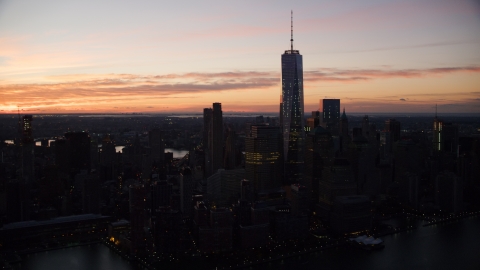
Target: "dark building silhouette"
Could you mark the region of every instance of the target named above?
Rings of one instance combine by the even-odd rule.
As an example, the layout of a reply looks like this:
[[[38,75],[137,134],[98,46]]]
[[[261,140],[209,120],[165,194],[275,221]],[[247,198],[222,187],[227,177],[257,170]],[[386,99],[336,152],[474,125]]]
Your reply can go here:
[[[145,192],[144,185],[136,183],[136,184],[129,186],[129,206],[130,216],[131,232],[130,236],[131,240],[131,247],[130,254],[134,255],[144,250],[146,245],[144,232],[145,220],[145,200],[146,196]]]
[[[33,137],[33,130],[32,123],[33,119],[32,115],[26,115],[22,117],[21,126],[22,137],[21,138],[21,145],[20,149],[21,153],[20,159],[21,159],[20,169],[18,178],[20,187],[20,199],[17,203],[21,205],[21,220],[28,220],[31,218],[32,210],[32,196],[31,192],[35,178],[35,163],[34,165],[35,156],[34,152],[35,144]]]
[[[457,213],[463,210],[463,183],[462,179],[457,176],[452,172],[447,171],[443,171],[436,176],[435,183],[435,201],[436,205],[441,211],[449,213]]]
[[[223,137],[224,139],[223,132],[223,116],[222,112],[221,103],[213,103],[212,120],[211,135],[209,145],[211,147],[212,159],[212,173],[216,172],[218,169],[222,168],[223,160],[223,150],[224,142]]]
[[[312,116],[308,118],[307,119],[307,131],[310,131],[314,129],[318,126],[320,125],[320,121],[321,115],[320,111],[312,111]]]
[[[232,211],[227,208],[213,208],[209,210],[203,202],[197,202],[197,204],[194,208],[194,220],[195,234],[198,240],[198,245],[201,252],[211,253],[212,252],[218,252],[231,250],[233,246],[233,220]]]
[[[293,50],[293,20],[292,25],[291,48],[281,55],[282,75],[282,92],[280,108],[280,112],[281,126],[283,138],[284,176],[284,184],[289,185],[295,183],[302,183],[304,176],[305,131],[304,128],[304,103],[303,80],[303,68],[302,57],[298,50]]]
[[[111,139],[109,135],[106,135],[102,141],[102,145],[100,149],[100,153],[98,153],[99,158],[100,179],[103,181],[109,181],[115,179],[115,171],[116,153],[115,146]],[[93,147],[98,148],[96,142],[93,142]],[[93,159],[93,156],[90,157]]]
[[[282,175],[283,161],[281,155],[281,149],[282,143],[280,129],[279,127],[268,126],[264,125],[252,125],[250,135],[245,138],[245,161],[246,179],[250,181],[253,185],[254,194],[255,193],[281,187],[282,183]]]
[[[345,108],[344,107],[340,120],[339,127],[340,147],[339,147],[341,152],[346,152],[348,146],[350,142],[349,129],[349,122],[345,112]]]
[[[82,195],[81,193],[82,199],[82,212],[85,214],[100,214],[100,186],[98,173],[92,173],[88,174],[86,173],[76,175],[76,179],[79,179],[81,182],[81,189]]]
[[[183,215],[187,217],[191,217],[193,208],[192,207],[192,198],[194,186],[194,183],[192,173],[190,168],[185,168],[180,174],[179,185],[180,183],[180,208]]]
[[[380,147],[381,145],[380,153],[382,158],[384,159],[388,159],[391,155],[393,148],[392,135],[390,131],[381,131],[380,134]]]
[[[270,210],[265,203],[256,203],[252,206],[244,201],[241,201],[238,206],[237,218],[239,221],[238,233],[239,243],[240,248],[253,248],[266,245],[268,241],[270,222]]]
[[[291,187],[292,196],[291,203],[291,214],[294,216],[305,216],[308,214],[309,204],[309,190],[304,186],[297,184],[292,184]]]
[[[371,202],[367,196],[337,196],[334,201],[332,210],[330,223],[332,231],[338,234],[362,232],[371,229],[372,225]]]
[[[221,103],[213,103],[213,108],[204,108],[204,126],[203,137],[205,153],[205,174],[207,177],[213,174],[219,169],[223,167],[223,149],[224,145],[223,128],[223,116],[221,107]]]
[[[435,117],[433,121],[433,148],[435,151],[439,151],[452,154],[458,156],[460,152],[459,145],[459,136],[458,125],[452,123],[448,123],[444,121],[437,117],[437,113],[435,110]]]
[[[314,130],[307,134],[306,141],[305,168],[305,178],[306,176],[305,186],[309,191],[309,197],[312,201],[317,202],[319,194],[319,183],[322,178],[322,173],[323,169],[331,165],[334,157],[334,143],[330,132],[318,125]]]
[[[394,119],[389,119],[385,121],[385,131],[386,131],[390,132],[391,140],[394,142],[400,140],[401,130],[401,126],[400,122]]]
[[[206,192],[209,200],[213,202],[218,206],[227,207],[234,203],[238,200],[239,196],[239,185],[242,180],[245,179],[245,169],[241,168],[240,169],[230,170],[219,169],[216,173],[211,176],[207,178],[207,185]]]
[[[235,168],[237,164],[237,159],[236,140],[237,136],[235,131],[231,128],[228,128],[227,133],[225,144],[224,166],[224,168],[228,170],[235,169]]]
[[[57,138],[54,143],[55,147],[54,146],[55,152],[55,163],[57,166],[60,172],[67,176],[70,175],[70,170],[71,164],[70,159],[71,159],[69,143],[65,138]]]
[[[6,194],[5,198],[6,202],[6,209],[7,221],[8,223],[13,222],[17,222],[25,220],[24,215],[24,203],[22,200],[22,189],[23,185],[19,181],[15,180],[11,180],[6,183]]]
[[[354,175],[350,162],[347,159],[337,158],[333,160],[333,164],[323,169],[322,178],[319,184],[319,205],[321,210],[321,214],[328,216],[334,201],[337,196],[345,196],[356,195],[357,186],[355,182]]]
[[[203,146],[205,158],[204,159],[204,176],[208,176],[212,174],[211,167],[211,151],[210,142],[211,130],[213,118],[213,112],[212,108],[204,108],[203,115]]]
[[[158,207],[163,207],[170,206],[170,203],[172,192],[173,187],[171,183],[169,183],[165,180],[158,180],[160,181],[155,181],[151,186],[151,208],[152,214],[154,214],[156,209],[160,208]]]
[[[321,118],[321,122],[322,126],[329,129],[337,126],[339,122],[340,118],[340,99],[322,99],[320,105],[322,115]]]
[[[31,115],[24,115],[22,118],[22,124],[21,128],[22,132],[22,143],[32,143],[33,141],[33,130],[32,126],[33,116]]]
[[[88,133],[84,132],[69,132],[65,134],[65,140],[60,139],[56,141],[55,145],[56,149],[56,160],[57,164],[61,170],[67,172],[72,178],[78,173],[82,170],[90,171],[90,137]]]
[[[250,181],[246,179],[243,179],[240,184],[240,200],[249,202],[253,202],[254,194],[253,188]]]
[[[441,151],[442,149],[442,140],[441,135],[443,127],[443,121],[441,120],[435,115],[435,117],[433,123],[433,149],[437,151]]]
[[[149,131],[149,144],[151,153],[151,157],[152,161],[157,163],[161,166],[165,165],[164,164],[165,143],[163,139],[163,135],[161,130],[157,129],[152,129],[154,130]]]
[[[263,116],[256,116],[255,121],[256,124],[261,124],[265,123],[264,118]]]
[[[170,206],[163,206],[155,210],[155,217],[153,226],[154,228],[154,241],[157,252],[175,253],[180,251],[181,245],[182,220],[182,216],[180,212],[176,210],[172,210]]]

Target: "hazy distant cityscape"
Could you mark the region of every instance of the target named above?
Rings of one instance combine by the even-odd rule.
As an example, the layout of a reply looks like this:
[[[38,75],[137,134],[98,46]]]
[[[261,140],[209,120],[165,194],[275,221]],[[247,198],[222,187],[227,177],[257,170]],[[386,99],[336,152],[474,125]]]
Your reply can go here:
[[[334,104],[303,118],[305,134],[305,157],[302,178],[287,184],[281,171],[285,170],[281,149],[280,117],[271,115],[222,116],[221,104],[217,103],[217,118],[213,117],[214,109],[205,109],[204,114],[179,116],[99,115],[90,116],[78,115],[4,115],[0,117],[2,152],[1,174],[2,258],[4,266],[18,267],[28,254],[74,246],[102,243],[125,258],[149,269],[187,267],[199,263],[207,269],[262,265],[295,254],[306,254],[332,248],[377,249],[385,247],[381,236],[417,229],[419,220],[426,224],[440,224],[478,215],[480,209],[479,156],[480,122],[478,117],[454,116],[398,116],[394,119],[387,116],[352,116],[340,109],[340,100],[320,100],[320,106],[329,102]],[[221,121],[216,130],[219,137],[214,139],[214,120]],[[351,240],[363,236],[374,237],[366,242]],[[215,156],[212,145],[217,143],[219,158]],[[217,158],[217,170],[211,166]],[[322,115],[334,115],[332,120]]]

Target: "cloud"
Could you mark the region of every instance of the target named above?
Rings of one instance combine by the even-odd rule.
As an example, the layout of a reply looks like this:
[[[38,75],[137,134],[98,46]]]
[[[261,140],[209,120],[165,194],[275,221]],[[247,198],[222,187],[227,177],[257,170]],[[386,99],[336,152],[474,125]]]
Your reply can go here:
[[[176,106],[190,106],[206,93],[218,95],[226,92],[253,91],[266,91],[273,88],[280,88],[281,73],[266,71],[232,71],[228,72],[207,73],[199,72],[144,75],[132,74],[75,74],[51,76],[46,77],[44,83],[17,84],[0,83],[0,91],[2,95],[0,102],[0,109],[13,112],[19,107],[32,110],[38,109],[73,108],[112,108],[119,109],[128,104],[138,104],[138,108],[161,108],[180,103],[173,99],[182,99],[182,103],[190,103]],[[474,66],[464,67],[445,67],[425,69],[348,69],[326,68],[304,71],[304,80],[312,86],[317,82],[347,83],[364,82],[378,79],[434,77],[457,73],[480,73],[480,67]],[[461,95],[471,97],[480,94],[480,92],[457,92],[452,94],[457,96]],[[384,100],[386,102],[396,99],[404,102],[407,99],[393,96]],[[419,93],[411,96],[438,96],[437,94]],[[273,107],[277,105],[272,101]]]
[[[352,50],[341,52],[344,53],[348,53],[369,52],[383,51],[396,50],[410,49],[421,48],[427,48],[436,47],[447,46],[463,44],[476,44],[480,42],[480,40],[475,40],[471,39],[471,40],[452,41],[448,41],[429,43],[416,44],[412,45],[396,46],[384,47],[380,47],[369,49],[356,50]]]
[[[328,68],[311,71],[304,71],[304,79],[307,81],[326,81],[349,82],[354,82],[371,80],[385,78],[383,79],[394,78],[416,78],[432,76],[439,76],[454,73],[480,73],[480,66],[467,66],[465,67],[447,67],[424,69],[403,69],[399,70],[383,69],[340,69]]]

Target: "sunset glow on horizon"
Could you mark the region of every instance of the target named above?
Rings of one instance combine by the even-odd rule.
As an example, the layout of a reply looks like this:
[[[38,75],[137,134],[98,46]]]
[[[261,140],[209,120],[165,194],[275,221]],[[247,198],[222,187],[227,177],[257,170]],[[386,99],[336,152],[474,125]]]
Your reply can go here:
[[[90,113],[199,113],[214,102],[221,102],[224,112],[278,112],[281,90],[280,55],[289,48],[290,32],[290,9],[294,11],[294,48],[303,55],[304,75],[305,114],[318,109],[319,99],[339,97],[347,112],[434,112],[436,103],[441,113],[480,113],[480,3],[473,0],[451,1],[391,1],[381,0],[347,1],[296,1],[265,1],[257,2],[183,1],[165,4],[154,1],[68,1],[32,1],[0,1],[0,114],[21,113],[39,114]]]

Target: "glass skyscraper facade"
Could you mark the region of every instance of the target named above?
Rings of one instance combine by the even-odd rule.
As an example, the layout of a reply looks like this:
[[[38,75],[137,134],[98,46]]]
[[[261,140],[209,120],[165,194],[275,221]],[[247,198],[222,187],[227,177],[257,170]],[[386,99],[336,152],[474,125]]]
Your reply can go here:
[[[303,70],[302,57],[298,50],[293,50],[293,35],[291,40],[292,44],[291,49],[286,51],[281,57],[282,71],[282,93],[280,111],[280,115],[283,140],[283,152],[285,164],[284,169],[284,184],[303,183],[303,177],[304,165],[305,143],[304,116]]]
[[[323,115],[322,116],[323,121],[322,122],[326,124],[337,125],[340,119],[340,99],[323,99],[320,105],[321,105]]]

